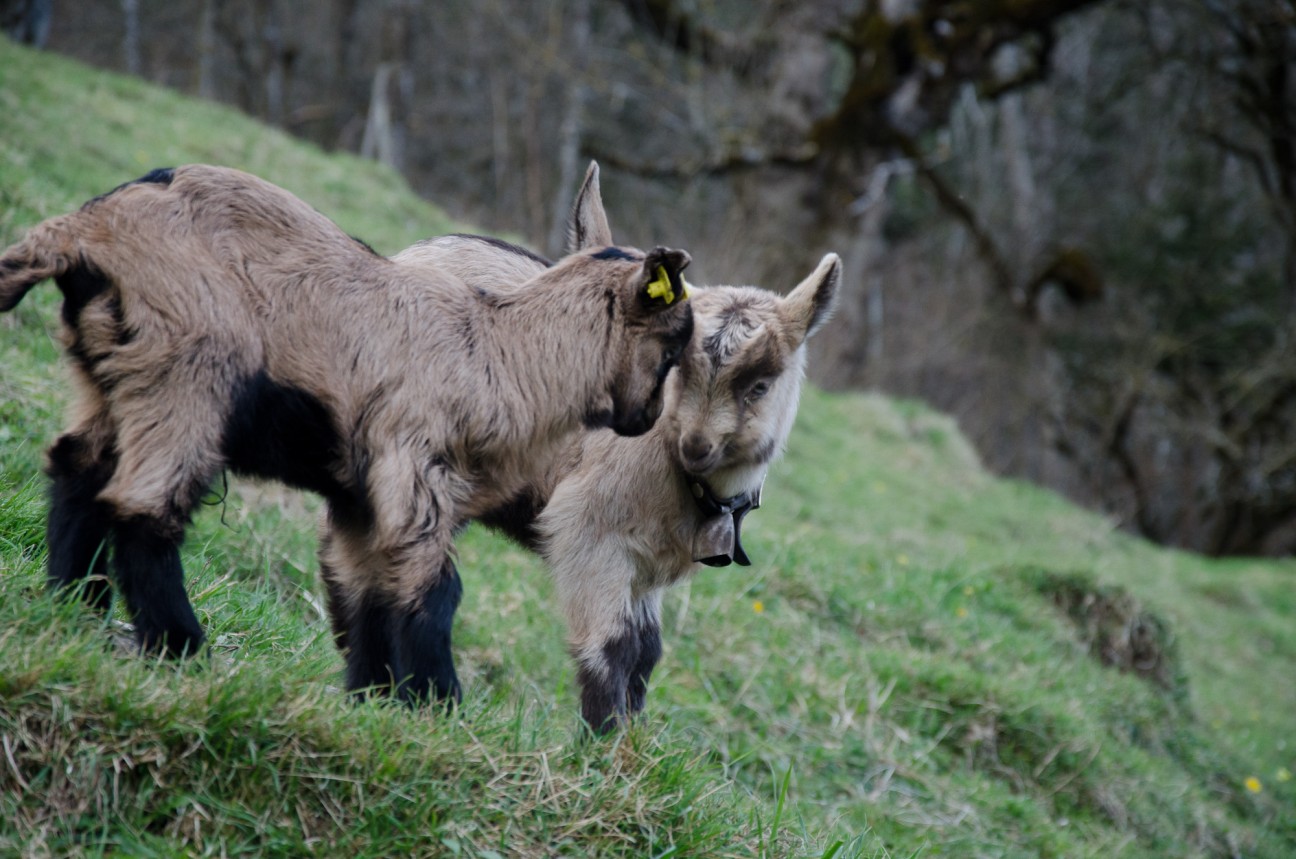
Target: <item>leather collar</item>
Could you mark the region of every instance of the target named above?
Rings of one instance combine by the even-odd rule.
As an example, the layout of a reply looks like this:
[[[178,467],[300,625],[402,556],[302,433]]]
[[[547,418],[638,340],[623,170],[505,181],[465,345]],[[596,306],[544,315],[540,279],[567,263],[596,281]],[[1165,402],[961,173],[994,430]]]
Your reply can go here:
[[[720,498],[704,479],[688,477],[686,481],[688,489],[704,519],[695,538],[695,561],[708,566],[721,567],[735,563],[748,567],[752,562],[741,545],[741,524],[748,512],[761,506],[763,483],[754,490],[727,498]]]

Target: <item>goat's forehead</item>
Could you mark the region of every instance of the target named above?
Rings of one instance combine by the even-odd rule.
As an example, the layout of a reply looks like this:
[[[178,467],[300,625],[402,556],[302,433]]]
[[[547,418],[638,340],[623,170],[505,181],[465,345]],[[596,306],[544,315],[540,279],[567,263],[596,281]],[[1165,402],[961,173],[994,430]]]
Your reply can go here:
[[[764,328],[771,334],[768,326],[778,320],[777,297],[760,290],[750,289],[723,288],[709,290],[698,296],[695,312],[697,330],[696,337],[702,352],[716,368],[726,364],[747,347],[750,341]]]

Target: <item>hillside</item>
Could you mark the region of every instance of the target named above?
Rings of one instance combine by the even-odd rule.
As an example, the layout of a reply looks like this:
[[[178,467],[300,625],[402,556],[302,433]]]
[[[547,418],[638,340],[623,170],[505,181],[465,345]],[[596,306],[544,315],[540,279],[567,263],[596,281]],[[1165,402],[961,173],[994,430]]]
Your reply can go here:
[[[179,667],[130,656],[119,627],[45,598],[41,451],[57,430],[66,392],[54,342],[58,291],[44,285],[0,326],[0,854],[471,856],[961,856],[1286,857],[1296,853],[1296,563],[1205,559],[1144,544],[1042,490],[990,477],[950,421],[912,402],[807,391],[789,449],[743,533],[756,565],[705,571],[667,600],[664,653],[643,723],[613,741],[579,741],[573,677],[543,566],[523,551],[474,527],[459,543],[466,595],[455,630],[466,704],[454,717],[346,702],[315,579],[313,500],[270,486],[218,485],[184,548],[191,597],[213,643],[210,656]],[[384,253],[454,226],[383,167],[307,147],[229,111],[0,42],[0,241],[156,166],[202,160],[249,169],[292,190]]]

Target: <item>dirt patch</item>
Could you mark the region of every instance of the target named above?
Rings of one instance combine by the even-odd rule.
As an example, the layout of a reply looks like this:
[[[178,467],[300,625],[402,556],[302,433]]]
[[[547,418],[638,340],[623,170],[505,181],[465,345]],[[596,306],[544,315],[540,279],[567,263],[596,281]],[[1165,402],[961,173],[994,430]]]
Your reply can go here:
[[[1114,585],[1100,585],[1085,574],[1049,574],[1041,579],[1039,587],[1075,626],[1091,655],[1105,666],[1135,675],[1167,691],[1182,694],[1186,683],[1173,634],[1168,623],[1143,605],[1125,589]]]

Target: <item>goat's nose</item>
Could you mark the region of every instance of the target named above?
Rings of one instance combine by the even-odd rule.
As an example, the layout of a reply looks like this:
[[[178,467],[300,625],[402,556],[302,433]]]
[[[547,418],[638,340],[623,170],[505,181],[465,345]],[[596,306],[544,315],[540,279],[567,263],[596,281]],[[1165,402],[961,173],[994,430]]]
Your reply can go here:
[[[713,445],[705,436],[697,432],[692,432],[684,438],[681,444],[681,452],[686,466],[692,469],[700,470],[705,465],[713,450]]]

